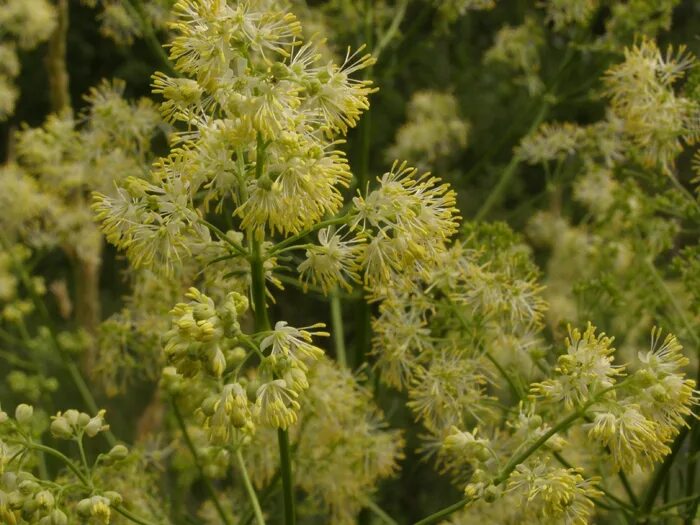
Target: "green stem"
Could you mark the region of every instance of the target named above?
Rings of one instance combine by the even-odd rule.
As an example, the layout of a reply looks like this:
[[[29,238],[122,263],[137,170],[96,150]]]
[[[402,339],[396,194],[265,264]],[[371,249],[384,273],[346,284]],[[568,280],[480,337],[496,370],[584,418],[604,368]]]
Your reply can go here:
[[[653,509],[652,513],[662,512],[671,508],[689,503],[693,503],[700,499],[700,495],[690,495],[692,496],[687,496],[673,501]]]
[[[399,27],[405,16],[408,4],[408,0],[400,0],[398,7],[390,25],[379,41],[376,46],[372,51],[373,56],[378,59],[382,52],[393,39],[398,31]]]
[[[340,366],[347,367],[347,361],[344,337],[344,327],[342,317],[342,306],[337,287],[330,293],[331,322],[334,342],[337,360]]]
[[[137,524],[142,525],[156,525],[152,522],[151,522],[132,513],[123,506],[113,506],[112,508],[118,513],[122,515],[126,518]]]
[[[390,516],[380,507],[372,500],[368,498],[364,502],[365,506],[373,512],[379,519],[379,520],[387,525],[398,525],[398,522]]]
[[[280,477],[280,471],[277,471],[271,479],[266,487],[260,491],[259,501],[263,503],[273,494],[279,483]],[[254,518],[254,514],[252,509],[249,509],[240,521],[240,525],[249,525]]]
[[[250,263],[251,269],[251,292],[253,304],[256,333],[271,330],[271,325],[268,313],[266,299],[266,282],[260,243],[253,232],[249,232],[251,251]],[[291,457],[288,432],[282,429],[278,429],[278,441],[280,457],[280,468],[283,484],[285,525],[295,525],[295,507],[292,473]],[[256,157],[256,178],[263,176],[265,147],[260,134],[258,134]]]
[[[66,456],[59,451],[50,447],[32,442],[27,444],[28,447],[53,456],[59,459],[75,474],[83,485],[88,489],[92,489],[92,484],[84,475],[76,465]],[[132,521],[140,525],[155,525],[133,514],[123,507],[121,506],[117,506],[113,509]]]
[[[520,162],[519,156],[513,155],[510,161],[502,173],[496,185],[489,194],[484,202],[477,212],[474,217],[474,221],[481,221],[491,212],[494,207],[500,203],[515,174]],[[552,104],[546,96],[542,102],[539,109],[526,134],[529,134],[537,128],[547,115]]]
[[[240,448],[236,450],[236,458],[246,491],[250,500],[251,506],[253,510],[256,521],[258,525],[265,525],[265,521],[263,517],[262,511],[254,488],[249,477]]]
[[[270,256],[275,255],[285,248],[292,245],[300,240],[317,231],[325,227],[330,226],[345,224],[349,221],[351,217],[350,214],[345,214],[340,216],[325,220],[318,223],[308,229],[303,231],[276,244],[269,251]]]
[[[82,439],[82,435],[76,440],[78,445],[80,455],[83,466],[86,472],[87,476],[90,481],[90,486],[92,486],[91,474],[91,470],[88,463]]]
[[[584,417],[587,409],[598,401],[598,399],[608,392],[620,386],[622,383],[601,391],[596,397],[585,404],[579,409],[560,421],[522,452],[517,455],[510,460],[493,481],[493,484],[497,486],[506,481],[515,468],[526,460],[552,437],[556,434],[566,430],[574,422],[578,419]],[[415,525],[427,525],[432,524],[460,509],[469,503],[473,499],[469,498],[465,498],[460,501],[433,514],[415,523]]]
[[[201,463],[199,456],[188,432],[184,420],[175,400],[171,398],[170,403],[176,420],[184,439],[186,445],[191,454],[200,477],[203,482],[211,500],[214,505],[217,512],[223,523],[227,525],[232,525],[219,501],[214,488],[211,482],[207,476]]]
[[[160,60],[168,75],[173,76],[179,76],[168,56],[165,52],[161,43],[158,39],[149,20],[148,21],[139,0],[127,0],[123,3],[128,11],[136,18],[141,21],[141,25],[143,30],[143,37],[146,43],[156,57]]]
[[[246,257],[250,254],[240,245],[234,241],[229,237],[220,229],[214,225],[202,218],[199,218],[200,222],[217,235],[220,239],[228,244],[240,255]],[[220,257],[211,262],[214,262],[224,260],[229,257]]]
[[[37,443],[31,442],[25,445],[29,447],[29,448],[40,451],[44,453],[55,457],[63,462],[78,478],[83,485],[87,488],[91,488],[91,484],[80,469],[75,464],[75,463],[62,453],[56,449]]]
[[[618,473],[618,478],[619,478],[624,489],[630,501],[635,507],[639,507],[639,502],[633,489],[625,473],[621,469]]]
[[[291,466],[291,455],[288,432],[282,429],[278,429],[278,440],[280,456],[281,470],[284,499],[284,503],[285,525],[295,525],[296,521],[295,516],[294,502],[293,485]]]

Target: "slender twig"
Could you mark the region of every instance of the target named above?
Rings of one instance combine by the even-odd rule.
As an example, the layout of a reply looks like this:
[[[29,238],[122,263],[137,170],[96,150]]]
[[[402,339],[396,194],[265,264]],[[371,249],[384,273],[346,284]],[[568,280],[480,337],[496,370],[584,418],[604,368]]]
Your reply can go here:
[[[398,525],[398,522],[390,516],[370,498],[367,498],[364,502],[365,506],[373,512],[379,519],[379,520],[387,525]]]
[[[246,468],[244,459],[241,452],[240,448],[238,448],[235,453],[236,458],[242,479],[252,507],[256,521],[258,525],[264,525],[265,523],[259,501],[254,488],[252,484]]]
[[[313,233],[325,227],[330,226],[348,223],[351,217],[348,213],[340,216],[322,221],[309,228],[274,245],[269,251],[269,255],[273,256],[280,252],[283,249],[295,243]]]
[[[261,246],[254,233],[248,235],[250,246],[251,290],[254,312],[254,319],[256,332],[263,332],[271,329],[266,299],[266,287],[264,263]],[[295,505],[289,437],[287,430],[279,428],[277,433],[280,458],[280,468],[283,484],[283,492],[285,525],[295,525],[296,521],[295,512]],[[256,178],[260,178],[264,173],[265,151],[265,144],[260,133],[258,133],[256,151]],[[281,247],[278,243],[277,248]]]
[[[344,337],[344,327],[342,317],[342,307],[340,298],[337,287],[330,293],[331,323],[336,354],[338,363],[343,367],[347,367],[347,360]]]
[[[144,11],[139,0],[126,0],[123,4],[126,8],[136,19],[140,21],[143,32],[142,36],[154,55],[160,60],[161,64],[165,69],[167,74],[171,76],[180,76],[173,65],[165,51]]]
[[[372,51],[373,55],[377,60],[387,46],[393,39],[396,35],[405,16],[408,4],[408,0],[400,0],[400,2],[396,9],[395,15],[386,31],[382,36],[376,46]]]
[[[213,232],[223,241],[228,244],[240,255],[245,257],[249,255],[247,251],[239,244],[237,243],[228,236],[220,229],[203,218],[199,218],[200,222],[209,229]]]
[[[622,386],[625,382],[624,381],[603,390],[577,410],[561,420],[523,451],[511,458],[511,459],[493,480],[493,485],[497,486],[506,481],[517,466],[521,464],[540,448],[552,437],[558,433],[566,430],[577,420],[585,416],[587,409],[594,404],[607,393]],[[442,509],[415,523],[415,525],[427,525],[436,523],[445,517],[460,509],[472,501],[472,498],[465,498],[455,503]]]

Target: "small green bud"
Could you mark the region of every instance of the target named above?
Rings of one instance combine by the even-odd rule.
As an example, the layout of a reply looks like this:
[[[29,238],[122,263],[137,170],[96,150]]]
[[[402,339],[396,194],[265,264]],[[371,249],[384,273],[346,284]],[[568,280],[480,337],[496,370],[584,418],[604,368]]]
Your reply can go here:
[[[112,505],[119,505],[123,502],[123,498],[121,494],[115,491],[108,491],[103,494],[109,501],[111,506]]]
[[[76,506],[76,510],[79,515],[83,517],[89,517],[91,513],[91,509],[92,505],[91,499],[88,498],[80,500]]]
[[[107,430],[109,426],[105,424],[104,418],[105,410],[100,410],[96,416],[90,419],[85,427],[85,433],[90,437],[94,437],[100,432]]]
[[[68,525],[68,519],[65,513],[58,509],[54,509],[49,516],[50,518],[50,525]]]
[[[123,460],[127,458],[129,453],[128,449],[125,445],[121,444],[117,444],[108,452],[108,457],[114,461],[118,461]]]
[[[238,366],[246,358],[247,354],[246,350],[242,346],[237,346],[231,349],[226,352],[226,360],[233,366]]]
[[[46,490],[42,490],[36,494],[34,498],[37,503],[41,508],[46,510],[51,509],[55,505],[55,501],[54,497],[52,493]]]
[[[25,404],[21,404],[16,407],[15,414],[15,418],[19,424],[25,425],[31,422],[33,415],[33,407],[29,405]]]
[[[81,412],[78,417],[78,419],[77,426],[81,427],[85,427],[86,426],[90,423],[91,419],[89,415]]]
[[[485,501],[490,503],[494,501],[500,497],[501,491],[495,485],[490,485],[486,487],[483,493],[483,497]]]
[[[59,416],[54,418],[50,425],[50,431],[53,437],[60,439],[71,439],[74,434],[73,429],[66,419],[66,418]]]
[[[20,493],[26,496],[30,495],[36,492],[40,488],[39,484],[32,480],[25,480],[20,483],[18,487]]]

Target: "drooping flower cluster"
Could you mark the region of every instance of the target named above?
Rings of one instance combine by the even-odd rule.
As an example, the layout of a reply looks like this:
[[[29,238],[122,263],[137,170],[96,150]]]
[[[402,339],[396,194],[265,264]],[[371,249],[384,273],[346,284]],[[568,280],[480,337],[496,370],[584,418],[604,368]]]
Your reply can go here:
[[[643,161],[648,164],[658,164],[667,171],[673,166],[674,159],[682,149],[682,142],[693,143],[700,132],[700,108],[695,100],[678,93],[675,85],[693,65],[695,59],[683,46],[674,51],[670,46],[664,55],[654,40],[645,39],[640,43],[625,50],[625,60],[608,71],[605,78],[606,87],[611,98],[613,114],[624,123],[623,132],[639,149]]]
[[[398,158],[406,159],[421,169],[429,169],[439,161],[457,153],[467,145],[470,127],[468,123],[461,117],[457,100],[453,94],[434,91],[420,91],[413,95],[407,106],[407,122],[397,131],[395,143],[387,152],[387,157],[391,160]]]
[[[20,72],[20,63],[17,55],[18,51],[26,51],[49,39],[56,25],[56,14],[53,6],[48,0],[6,0],[0,8],[0,122],[5,120],[13,114],[16,101],[19,95],[18,91],[14,83]]]

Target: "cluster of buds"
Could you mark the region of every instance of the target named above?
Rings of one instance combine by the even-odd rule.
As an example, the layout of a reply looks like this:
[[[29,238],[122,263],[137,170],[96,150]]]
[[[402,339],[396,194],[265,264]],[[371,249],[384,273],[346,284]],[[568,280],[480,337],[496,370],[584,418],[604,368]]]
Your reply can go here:
[[[201,411],[206,417],[205,424],[209,431],[210,441],[217,443],[229,443],[233,429],[244,430],[245,433],[250,434],[254,433],[254,425],[252,421],[250,403],[245,388],[239,383],[226,384],[218,395],[212,395],[205,399],[201,406]]]
[[[110,427],[106,423],[104,417],[106,410],[101,410],[93,417],[85,413],[70,409],[63,413],[59,411],[56,416],[52,416],[52,421],[50,425],[50,429],[51,433],[55,438],[68,440],[75,439],[79,439],[84,435],[90,437],[94,437],[101,432],[107,431]]]
[[[226,352],[234,350],[236,346],[236,338],[240,333],[239,317],[248,309],[248,301],[246,297],[235,292],[229,293],[221,306],[218,309],[213,300],[194,288],[190,288],[187,294],[191,301],[187,303],[178,303],[171,312],[173,319],[173,327],[166,334],[165,352],[168,359],[176,368],[178,372],[187,377],[193,377],[203,368],[216,377],[221,377],[227,366]]]
[[[14,525],[25,522],[43,525],[67,525],[68,519],[65,513],[57,507],[56,498],[52,492],[43,488],[30,473],[20,471],[19,473],[11,472],[6,472],[0,476],[0,519],[3,524]]]

